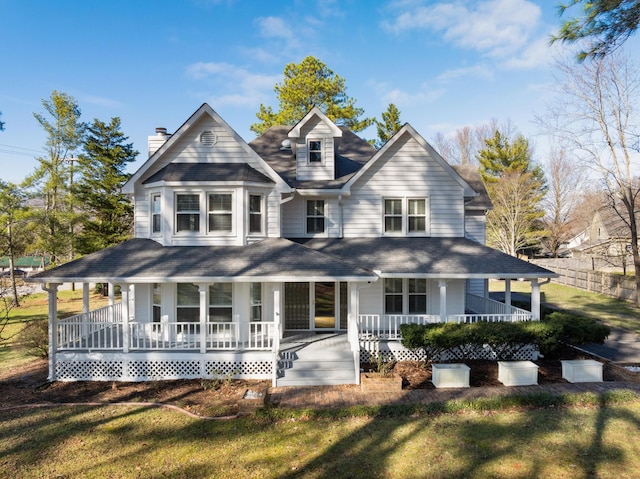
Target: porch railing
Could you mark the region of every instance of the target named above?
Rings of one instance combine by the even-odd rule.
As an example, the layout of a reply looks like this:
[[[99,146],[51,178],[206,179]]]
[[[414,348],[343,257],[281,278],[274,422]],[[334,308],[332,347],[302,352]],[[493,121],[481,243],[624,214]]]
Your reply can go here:
[[[531,313],[527,311],[512,305],[509,307],[504,303],[480,296],[472,294],[466,294],[466,309],[476,313],[480,313],[484,315],[513,315],[519,318],[529,315],[528,319],[513,319],[516,321],[527,320],[531,320]]]
[[[121,316],[122,306],[120,302],[115,304],[102,307],[92,311],[68,317],[58,321],[58,347],[68,349],[122,349],[122,329]]]
[[[200,323],[186,322],[138,323],[132,321],[129,325],[129,339],[128,350],[200,350],[203,339]],[[57,329],[59,350],[81,350],[85,349],[106,350],[124,350],[123,324],[119,322],[86,321],[85,315],[78,315],[58,322]],[[207,324],[204,338],[206,350],[269,350],[273,348],[275,333],[275,322],[253,322],[249,323],[227,322],[222,323],[211,322]]]

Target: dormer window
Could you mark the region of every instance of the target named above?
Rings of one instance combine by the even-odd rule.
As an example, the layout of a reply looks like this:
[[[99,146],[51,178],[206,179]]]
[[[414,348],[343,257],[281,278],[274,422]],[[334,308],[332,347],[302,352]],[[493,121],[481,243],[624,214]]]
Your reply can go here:
[[[322,140],[308,140],[308,158],[310,163],[322,163]]]

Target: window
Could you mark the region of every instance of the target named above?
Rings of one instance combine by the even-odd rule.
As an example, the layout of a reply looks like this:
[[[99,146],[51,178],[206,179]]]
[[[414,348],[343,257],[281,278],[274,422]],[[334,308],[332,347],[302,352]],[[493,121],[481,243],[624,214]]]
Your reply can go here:
[[[384,199],[384,229],[385,233],[402,232],[402,199]]]
[[[232,232],[232,194],[228,193],[223,194],[209,194],[209,201],[208,212],[209,230],[211,232]]]
[[[154,283],[153,286],[152,298],[153,312],[152,320],[155,324],[161,322],[161,308],[162,290],[162,286],[158,283]]]
[[[324,200],[308,200],[306,204],[307,205],[306,218],[306,228],[307,234],[315,234],[324,233],[325,229]]]
[[[419,235],[426,236],[429,232],[428,205],[428,200],[424,198],[384,198],[383,225],[383,230],[385,234],[394,235]]]
[[[161,233],[161,194],[152,194],[152,233]]]
[[[322,162],[322,140],[310,140],[308,143],[308,157],[310,163],[318,163]]]
[[[386,278],[384,281],[384,300],[385,314],[426,314],[427,310],[427,279],[414,279]]]
[[[177,206],[176,207],[176,231],[181,232],[185,231],[198,232],[200,228],[200,199],[198,194],[178,194],[176,197]]]
[[[257,321],[262,321],[262,283],[250,283],[250,321],[254,322]]]
[[[232,283],[216,283],[209,286],[209,322],[233,322],[233,310],[232,306],[233,298],[232,290],[233,286]]]
[[[385,314],[402,314],[403,310],[403,280],[396,278],[386,278],[384,282],[385,306]]]
[[[408,310],[409,314],[426,314],[427,292],[427,283],[426,279],[408,279],[408,285],[409,303]]]
[[[424,233],[426,230],[426,203],[425,199],[408,199],[408,233]]]
[[[249,233],[262,233],[262,195],[249,195]]]
[[[177,283],[177,310],[176,314],[178,322],[200,322],[200,310],[199,289],[197,285],[189,283]]]

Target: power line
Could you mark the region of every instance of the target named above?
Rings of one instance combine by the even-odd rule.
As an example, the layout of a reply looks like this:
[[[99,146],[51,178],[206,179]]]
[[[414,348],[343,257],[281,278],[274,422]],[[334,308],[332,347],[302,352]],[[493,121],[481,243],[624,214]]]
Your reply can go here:
[[[42,150],[38,150],[27,148],[10,145],[2,144],[0,142],[0,147],[2,147],[14,149],[21,150],[38,153],[41,154],[42,152]]]
[[[36,156],[32,153],[22,152],[7,150],[0,148],[0,153],[1,153],[18,156],[23,156],[33,158]]]

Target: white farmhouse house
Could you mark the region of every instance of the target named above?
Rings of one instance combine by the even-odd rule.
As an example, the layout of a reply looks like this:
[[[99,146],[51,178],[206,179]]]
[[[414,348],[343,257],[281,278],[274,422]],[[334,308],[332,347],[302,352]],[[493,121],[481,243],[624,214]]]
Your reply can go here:
[[[135,238],[31,277],[49,292],[50,380],[146,380],[226,376],[272,380],[274,385],[358,383],[360,362],[378,354],[401,359],[412,355],[400,345],[399,324],[406,323],[538,320],[540,281],[556,274],[485,246],[485,215],[491,204],[476,170],[470,167],[451,167],[408,123],[378,151],[346,128],[337,126],[315,107],[295,127],[275,126],[248,144],[208,105],[203,104],[172,136],[162,129],[149,139],[150,157],[122,188],[135,201]],[[72,282],[84,283],[84,313],[58,321],[56,292],[60,284]],[[530,281],[532,294],[532,312],[511,306],[510,280]],[[110,305],[89,312],[89,283],[110,283]],[[506,279],[505,304],[488,300],[487,279]],[[114,302],[114,285],[121,287],[122,302]]]

